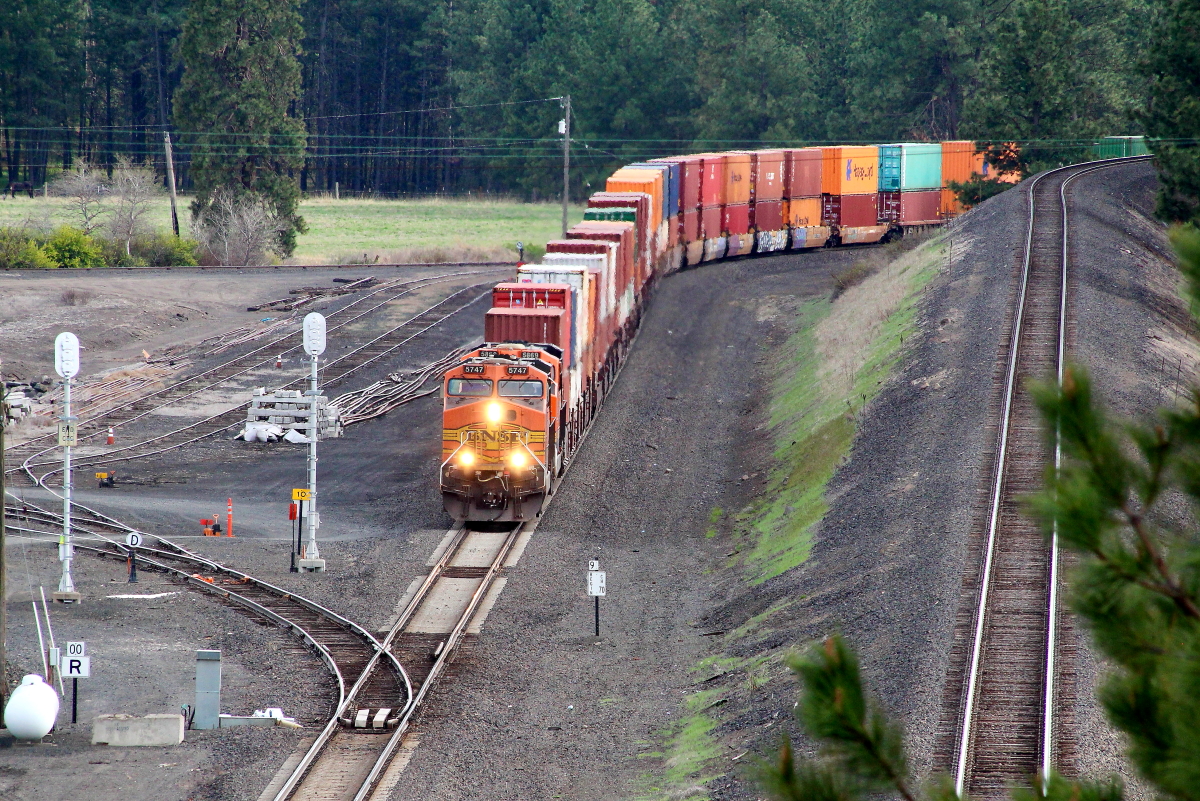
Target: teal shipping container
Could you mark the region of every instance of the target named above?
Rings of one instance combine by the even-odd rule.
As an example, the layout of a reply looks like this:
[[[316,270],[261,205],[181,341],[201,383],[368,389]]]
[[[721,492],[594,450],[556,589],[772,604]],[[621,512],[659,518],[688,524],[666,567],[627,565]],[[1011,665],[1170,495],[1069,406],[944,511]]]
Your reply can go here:
[[[618,207],[606,207],[604,208],[589,208],[585,210],[584,217],[585,220],[615,221],[621,221],[636,222],[636,209],[632,208]]]
[[[940,143],[898,143],[879,146],[879,192],[888,192],[939,189],[942,185],[942,149]]]
[[[1107,136],[1098,141],[1092,150],[1096,159],[1105,159],[1147,155],[1149,151],[1144,136]]]

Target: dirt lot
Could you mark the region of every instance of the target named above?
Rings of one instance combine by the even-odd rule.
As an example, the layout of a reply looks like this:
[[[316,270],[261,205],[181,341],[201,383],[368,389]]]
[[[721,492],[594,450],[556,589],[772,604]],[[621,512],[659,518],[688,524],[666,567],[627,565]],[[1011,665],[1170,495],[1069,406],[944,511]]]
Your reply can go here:
[[[719,670],[696,672],[703,658],[775,657],[835,629],[844,632],[862,652],[866,673],[888,709],[902,716],[920,770],[933,768],[954,617],[990,432],[995,364],[1003,341],[1025,211],[1022,194],[1009,191],[963,219],[964,246],[924,298],[919,326],[891,380],[861,418],[854,451],[835,478],[808,563],[754,587],[730,559],[735,543],[726,527],[707,537],[714,509],[741,510],[759,491],[766,390],[773,376],[769,350],[793,332],[798,302],[829,295],[832,274],[860,257],[852,250],[735,261],[681,273],[662,283],[629,363],[567,480],[475,642],[462,653],[416,728],[420,744],[392,799],[545,798],[608,799],[666,795],[661,780],[689,750],[664,751],[664,740],[676,738],[685,700]],[[167,535],[195,535],[196,520],[235,497],[237,539],[185,540],[224,562],[304,592],[371,627],[384,628],[408,582],[420,572],[448,524],[435,490],[439,404],[426,398],[322,445],[323,534],[330,571],[317,577],[287,574],[286,491],[303,480],[301,449],[214,441],[136,468],[146,481],[82,496],[127,520]],[[1182,350],[1187,342],[1170,323],[1172,274],[1162,263],[1162,232],[1141,216],[1152,180],[1142,166],[1082,185],[1097,226],[1078,246],[1109,255],[1080,281],[1077,353],[1128,391],[1117,400],[1156,404],[1169,382],[1157,342],[1136,332],[1153,331]],[[721,689],[712,731],[694,732],[701,760],[681,772],[692,782],[670,788],[674,797],[757,798],[742,765],[775,749],[795,698],[795,683],[778,669],[759,680],[737,672],[702,686]],[[271,742],[238,743],[240,768],[206,790],[208,797],[253,797],[296,743],[282,736]],[[198,740],[167,757],[143,759],[126,772],[147,783],[162,770],[181,782],[219,760],[229,741]],[[482,310],[473,308],[408,350],[387,369],[419,364],[479,334]],[[1117,742],[1097,718],[1081,687],[1078,714],[1094,746],[1081,752],[1080,769],[1120,769]],[[583,573],[593,557],[609,572],[599,638],[594,637]],[[114,614],[106,625],[137,642],[158,643],[167,624]],[[218,621],[221,614],[258,631],[244,618],[223,613],[187,619],[195,640],[238,629]],[[190,694],[185,668],[155,702],[167,706]],[[306,685],[281,683],[279,706],[299,711]],[[29,550],[29,556],[52,581],[51,554]],[[1102,347],[1116,335],[1129,344],[1129,354]],[[83,561],[84,580],[112,575]],[[125,355],[145,347],[133,339],[112,346]],[[24,587],[18,560],[10,558],[10,579]],[[29,794],[32,779],[1,776]],[[159,798],[194,797],[165,788]],[[29,606],[10,596],[14,616]],[[159,330],[164,343],[183,336]],[[248,665],[246,687],[259,680]],[[20,646],[31,652],[27,626]]]

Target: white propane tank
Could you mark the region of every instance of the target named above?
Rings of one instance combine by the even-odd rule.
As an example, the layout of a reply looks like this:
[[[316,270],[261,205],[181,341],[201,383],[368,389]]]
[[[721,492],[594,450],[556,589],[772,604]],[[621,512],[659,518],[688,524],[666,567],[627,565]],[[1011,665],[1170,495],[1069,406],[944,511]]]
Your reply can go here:
[[[53,728],[59,709],[59,697],[51,686],[45,683],[40,675],[31,674],[23,677],[20,685],[11,694],[4,711],[4,725],[16,739],[26,740],[40,740]]]

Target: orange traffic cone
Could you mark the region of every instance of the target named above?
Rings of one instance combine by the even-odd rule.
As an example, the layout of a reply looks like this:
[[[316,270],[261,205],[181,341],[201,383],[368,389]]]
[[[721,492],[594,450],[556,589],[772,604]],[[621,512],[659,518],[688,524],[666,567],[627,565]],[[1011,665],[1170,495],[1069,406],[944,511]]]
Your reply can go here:
[[[115,441],[114,427],[109,427],[107,434],[107,445],[113,445]]]

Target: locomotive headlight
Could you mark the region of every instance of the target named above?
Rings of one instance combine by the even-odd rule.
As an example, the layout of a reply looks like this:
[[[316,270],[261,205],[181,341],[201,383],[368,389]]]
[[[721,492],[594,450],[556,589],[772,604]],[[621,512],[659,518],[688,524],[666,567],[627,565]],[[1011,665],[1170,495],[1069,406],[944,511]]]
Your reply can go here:
[[[496,423],[500,422],[503,413],[503,409],[499,403],[493,402],[487,405],[486,411],[486,415],[489,422]]]
[[[469,452],[463,452],[458,459],[461,466],[468,467],[473,464],[475,458],[473,454]]]
[[[523,467],[527,462],[527,458],[524,452],[518,451],[514,451],[510,457],[510,463],[512,467],[519,468]]]

